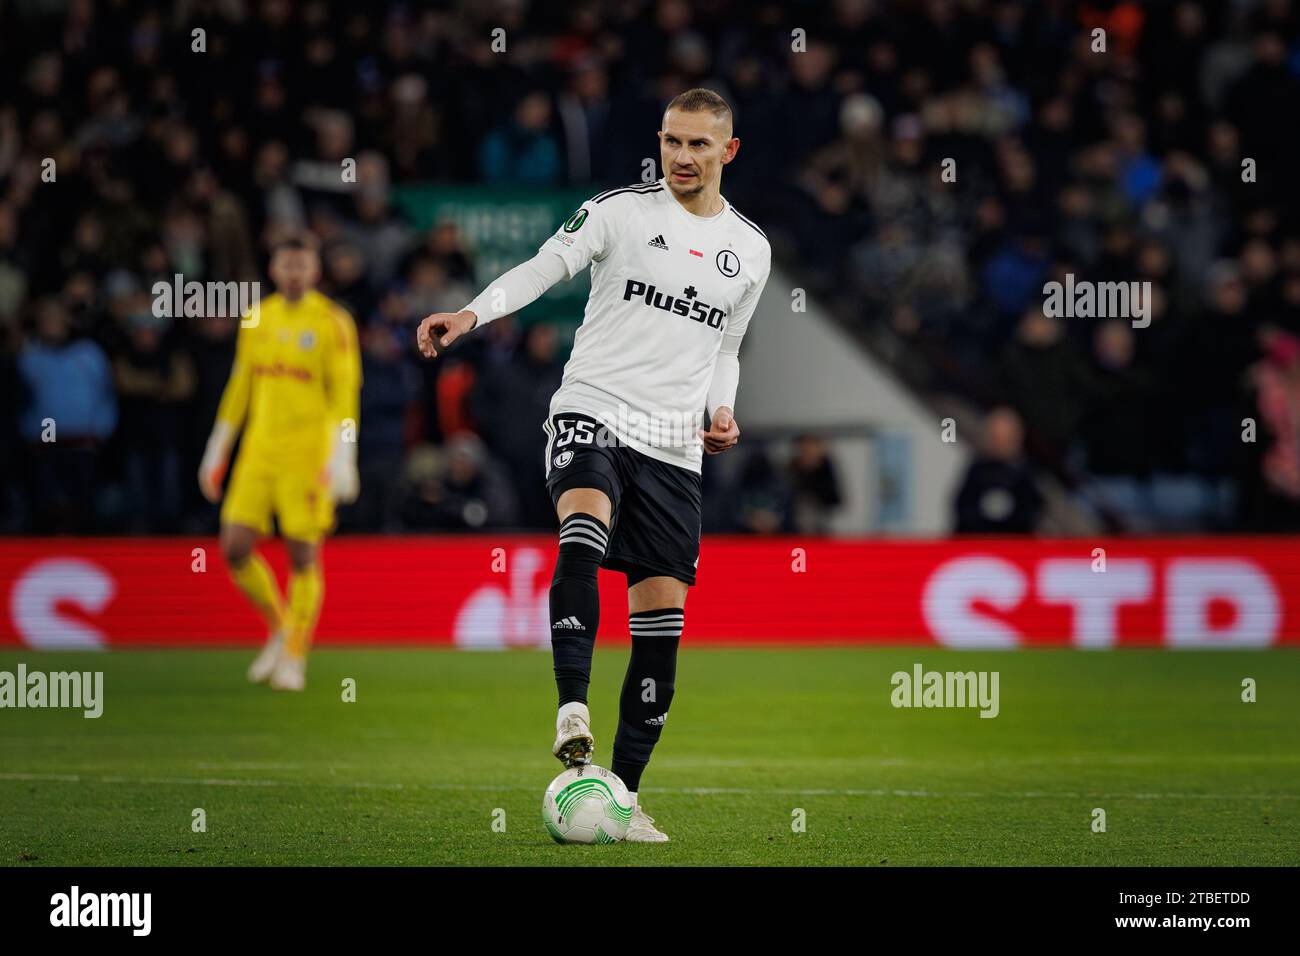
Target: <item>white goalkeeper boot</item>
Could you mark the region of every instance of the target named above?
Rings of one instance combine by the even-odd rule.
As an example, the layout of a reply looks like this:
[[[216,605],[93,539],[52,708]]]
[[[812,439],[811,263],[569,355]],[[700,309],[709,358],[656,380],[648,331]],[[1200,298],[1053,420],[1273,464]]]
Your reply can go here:
[[[269,636],[261,651],[249,667],[247,673],[248,680],[254,683],[262,683],[269,679],[281,654],[284,644],[284,632],[280,630]]]
[[[275,690],[282,691],[303,691],[305,687],[305,659],[286,654],[280,655],[270,676],[270,687]]]
[[[570,702],[560,707],[557,717],[557,733],[552,753],[567,767],[574,767],[583,764],[590,764],[595,742],[589,727],[589,712],[586,704],[578,702]]]
[[[634,796],[635,802],[627,833],[624,839],[628,842],[669,842],[669,837],[654,826],[654,819],[643,810],[639,802],[639,798]]]

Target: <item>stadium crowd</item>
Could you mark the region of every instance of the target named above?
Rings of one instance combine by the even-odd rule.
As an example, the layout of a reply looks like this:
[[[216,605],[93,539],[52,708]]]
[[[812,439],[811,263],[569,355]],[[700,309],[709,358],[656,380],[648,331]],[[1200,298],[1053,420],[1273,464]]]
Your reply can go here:
[[[410,333],[421,316],[468,302],[474,252],[447,221],[420,232],[394,206],[393,187],[424,181],[609,186],[637,179],[664,101],[691,85],[713,86],[732,102],[746,157],[728,170],[723,192],[769,232],[779,261],[916,387],[987,412],[986,435],[954,508],[959,530],[1034,530],[1041,504],[1037,480],[1049,474],[1116,529],[1278,529],[1300,525],[1300,197],[1292,170],[1300,167],[1300,18],[1291,0],[1228,3],[969,0],[801,3],[649,0],[451,4],[193,0],[168,3],[74,1],[0,9],[0,531],[207,531],[217,520],[192,478],[233,356],[236,317],[157,318],[149,291],[158,279],[264,280],[265,250],[280,237],[309,228],[321,240],[325,290],[356,317],[363,354],[360,502],[340,513],[344,530],[552,527],[541,476],[541,421],[560,372],[568,328],[500,320],[440,363],[417,362]],[[825,443],[810,435],[777,452],[750,441],[741,467],[705,470],[705,483],[729,482],[729,494],[706,494],[706,530],[819,531],[842,497]],[[1069,273],[1090,281],[1150,280],[1155,292],[1151,324],[1045,316],[1042,283]],[[339,162],[357,158],[356,188],[338,189]],[[1253,418],[1258,441],[1242,442],[1242,418]],[[46,417],[57,421],[58,441],[42,441]]]

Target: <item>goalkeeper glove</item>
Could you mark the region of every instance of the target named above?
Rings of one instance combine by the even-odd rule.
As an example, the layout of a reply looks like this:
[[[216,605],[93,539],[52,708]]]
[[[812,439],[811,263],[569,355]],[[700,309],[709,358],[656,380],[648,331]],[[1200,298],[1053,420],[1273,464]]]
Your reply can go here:
[[[336,502],[349,503],[354,502],[359,495],[360,483],[357,461],[357,446],[355,440],[348,440],[344,437],[342,425],[335,433],[333,448],[326,469],[326,476],[331,495]]]

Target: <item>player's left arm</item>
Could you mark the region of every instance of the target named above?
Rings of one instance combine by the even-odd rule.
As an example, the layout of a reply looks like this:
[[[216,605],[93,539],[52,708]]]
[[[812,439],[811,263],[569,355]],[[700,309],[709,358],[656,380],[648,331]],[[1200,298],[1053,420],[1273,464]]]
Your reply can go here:
[[[360,391],[362,382],[360,353],[355,323],[345,309],[335,306],[331,313],[329,350],[326,365],[326,382],[327,412],[332,431],[332,444],[326,476],[332,494],[336,501],[351,502],[356,500],[360,489],[357,455],[359,428]]]
[[[739,354],[741,343],[770,273],[770,254],[759,277],[746,293],[724,332],[706,402],[706,411],[710,418],[709,430],[699,429],[698,433],[708,454],[715,455],[738,444],[740,430],[734,415],[735,398],[739,380]]]
[[[222,498],[222,483],[235,441],[247,418],[252,400],[253,382],[253,355],[257,347],[254,338],[256,325],[245,325],[242,316],[232,368],[218,407],[216,418],[202,457],[198,476],[201,492],[208,501],[216,503]]]

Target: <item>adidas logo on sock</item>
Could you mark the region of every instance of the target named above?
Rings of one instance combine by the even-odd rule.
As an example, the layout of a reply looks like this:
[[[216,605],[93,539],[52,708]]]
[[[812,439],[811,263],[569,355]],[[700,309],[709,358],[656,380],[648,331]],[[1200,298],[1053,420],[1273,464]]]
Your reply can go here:
[[[576,617],[570,616],[553,623],[551,628],[576,629],[585,629],[585,626],[580,623]]]
[[[663,238],[662,234],[655,237],[648,242],[649,246],[667,251],[669,247]]]
[[[666,713],[658,717],[646,719],[643,723],[653,726],[662,726],[666,719]]]

